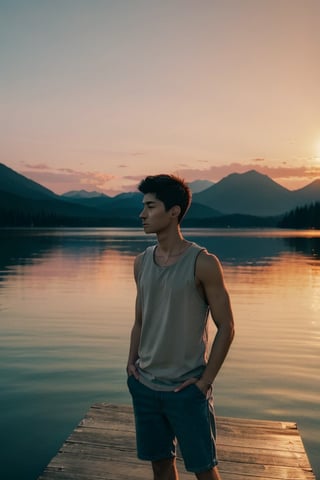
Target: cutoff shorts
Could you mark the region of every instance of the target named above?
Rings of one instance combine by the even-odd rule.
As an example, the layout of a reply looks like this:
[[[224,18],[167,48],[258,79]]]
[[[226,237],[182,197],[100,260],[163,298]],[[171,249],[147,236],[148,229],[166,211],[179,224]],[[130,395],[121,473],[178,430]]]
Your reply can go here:
[[[132,375],[127,378],[128,387],[132,397],[135,418],[137,451],[138,459],[153,461],[176,457],[176,445],[178,441],[186,470],[195,473],[209,470],[218,464],[216,453],[215,439],[216,435],[215,419],[212,394],[206,397],[195,384],[191,384],[179,392],[154,390],[147,387]]]

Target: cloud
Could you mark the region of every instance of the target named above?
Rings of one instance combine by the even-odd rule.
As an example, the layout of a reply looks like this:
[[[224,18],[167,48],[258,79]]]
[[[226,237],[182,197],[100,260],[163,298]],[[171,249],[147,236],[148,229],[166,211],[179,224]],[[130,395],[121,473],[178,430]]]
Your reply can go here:
[[[101,172],[86,172],[83,174],[81,174],[80,183],[83,185],[90,185],[100,189],[105,187],[106,183],[107,183],[115,178],[115,176]]]
[[[305,166],[291,167],[285,164],[278,166],[273,166],[263,165],[266,160],[262,158],[256,158],[245,164],[241,164],[237,162],[216,166],[216,165],[200,168],[186,168],[180,164],[179,168],[171,171],[167,171],[167,173],[177,174],[189,182],[196,180],[206,179],[216,183],[225,177],[233,173],[244,173],[250,170],[255,170],[262,174],[267,175],[280,183],[285,184],[301,186],[301,182],[307,184],[310,180],[314,180],[317,176],[320,177],[320,167],[313,168]],[[141,175],[125,175],[121,177],[123,184],[123,188],[129,188],[130,191],[136,189],[137,185],[146,174]],[[163,173],[159,171],[154,173]]]
[[[28,168],[38,170],[51,170],[52,168],[48,165],[43,163],[31,164],[23,162],[24,168]]]
[[[62,172],[64,172],[70,174],[80,174],[82,173],[69,168],[60,168],[58,169],[57,170],[57,171]]]
[[[108,186],[108,183],[115,178],[115,176],[104,172],[88,171],[78,171],[73,169],[65,168],[53,169],[45,164],[43,169],[40,168],[40,164],[29,165],[27,166],[32,169],[20,172],[27,177],[47,187],[56,193],[64,193],[69,190],[74,190],[87,189],[100,191],[104,192]]]
[[[116,176],[102,171],[82,171],[69,168],[54,168],[44,163],[39,163],[31,164],[23,163],[24,169],[21,173],[51,190],[56,193],[61,194],[71,190],[81,190],[98,191],[110,195],[124,191],[135,191],[139,183],[146,174],[128,175],[120,175]],[[243,173],[250,170],[255,170],[270,177],[276,181],[290,188],[298,188],[305,185],[316,178],[320,176],[320,166],[314,165],[312,168],[309,161],[306,161],[306,166],[291,166],[284,162],[279,166],[266,165],[267,160],[260,158],[250,160],[247,164],[241,164],[237,162],[221,165],[205,165],[201,168],[190,168],[184,164],[180,164],[179,168],[168,172],[182,177],[188,182],[205,179],[217,182],[228,175],[234,173]],[[120,164],[118,168],[127,168],[126,164]],[[154,173],[163,173],[159,171]]]
[[[255,170],[261,173],[269,176],[273,179],[280,179],[285,180],[306,178],[313,179],[316,175],[320,176],[320,168],[315,167],[313,168],[305,166],[292,167],[284,165],[275,167],[266,165],[257,165],[257,163],[263,163],[264,159],[253,159],[251,163],[243,164],[237,163],[235,162],[228,164],[216,166],[211,166],[207,168],[199,169],[184,169],[179,171],[179,174],[184,177],[188,181],[192,181],[198,179],[208,179],[215,182],[232,173],[243,173],[250,170]]]

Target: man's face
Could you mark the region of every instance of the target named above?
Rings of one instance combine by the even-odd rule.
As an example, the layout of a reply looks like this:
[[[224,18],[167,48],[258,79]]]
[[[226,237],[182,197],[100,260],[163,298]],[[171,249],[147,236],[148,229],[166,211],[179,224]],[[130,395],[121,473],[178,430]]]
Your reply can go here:
[[[143,202],[143,209],[140,215],[145,233],[158,233],[168,227],[172,218],[171,213],[171,209],[167,211],[165,210],[165,206],[163,202],[157,199],[156,194],[149,193],[144,195]]]

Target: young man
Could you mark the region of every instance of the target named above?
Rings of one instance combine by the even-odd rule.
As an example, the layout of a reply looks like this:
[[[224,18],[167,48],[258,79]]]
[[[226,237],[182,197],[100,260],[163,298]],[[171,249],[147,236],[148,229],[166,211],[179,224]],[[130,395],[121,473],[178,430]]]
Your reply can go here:
[[[132,396],[136,426],[137,453],[140,459],[151,461],[155,480],[178,480],[175,458],[175,449],[177,440],[187,470],[195,473],[197,480],[219,480],[215,444],[215,423],[213,407],[212,385],[226,356],[234,336],[234,324],[228,293],[224,284],[221,266],[218,259],[203,248],[185,239],[180,231],[180,223],[191,202],[191,191],[183,180],[173,175],[159,175],[146,177],[138,186],[143,195],[143,209],[140,215],[146,234],[157,234],[157,245],[148,248],[135,258],[134,273],[137,289],[135,320],[132,330],[127,370],[128,378],[128,387]],[[217,330],[210,354],[207,359],[207,321],[209,310],[215,323]]]

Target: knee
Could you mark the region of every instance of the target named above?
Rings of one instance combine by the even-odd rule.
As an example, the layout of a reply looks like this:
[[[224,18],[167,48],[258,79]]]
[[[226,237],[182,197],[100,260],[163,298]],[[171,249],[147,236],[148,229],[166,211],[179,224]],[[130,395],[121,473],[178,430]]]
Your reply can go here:
[[[154,476],[154,480],[167,480],[175,479],[176,466],[175,465],[175,459],[174,457],[172,458],[164,459],[157,461],[152,462],[152,467]]]

